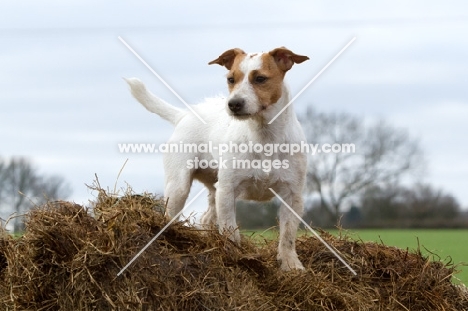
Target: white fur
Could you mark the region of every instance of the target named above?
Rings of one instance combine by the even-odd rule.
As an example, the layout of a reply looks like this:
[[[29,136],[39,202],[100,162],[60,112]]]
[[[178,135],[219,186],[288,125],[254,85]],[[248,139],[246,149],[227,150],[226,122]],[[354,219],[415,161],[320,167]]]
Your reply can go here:
[[[263,154],[239,153],[226,153],[221,156],[230,164],[233,159],[286,160],[289,164],[289,169],[273,169],[267,173],[261,169],[233,169],[229,164],[227,169],[187,169],[187,162],[195,158],[211,160],[219,160],[219,155],[215,150],[211,153],[177,153],[164,155],[165,179],[165,196],[168,200],[168,213],[171,218],[182,209],[189,194],[193,179],[197,179],[209,189],[208,199],[209,205],[202,218],[202,224],[217,224],[221,233],[229,234],[233,241],[240,243],[240,236],[235,217],[235,202],[237,198],[261,201],[270,200],[274,196],[268,188],[272,188],[299,214],[303,212],[302,192],[304,187],[306,167],[306,156],[301,153],[291,155],[283,153],[273,154],[270,158]],[[127,80],[134,97],[150,111],[158,114],[175,125],[175,130],[167,143],[206,143],[211,141],[214,146],[231,142],[238,144],[251,142],[263,144],[274,143],[300,143],[306,139],[291,105],[270,125],[266,124],[289,102],[289,91],[283,83],[283,94],[276,104],[271,105],[265,110],[241,119],[237,119],[227,113],[227,102],[235,96],[246,98],[246,109],[254,109],[259,106],[253,88],[248,79],[244,81],[226,98],[207,99],[204,103],[192,107],[207,123],[203,124],[191,111],[175,108],[150,93],[139,79],[133,78]],[[304,269],[295,251],[295,239],[299,220],[284,206],[280,207],[280,235],[278,251],[278,259],[283,270]],[[260,56],[251,58],[246,57],[241,66],[247,72],[260,66]]]

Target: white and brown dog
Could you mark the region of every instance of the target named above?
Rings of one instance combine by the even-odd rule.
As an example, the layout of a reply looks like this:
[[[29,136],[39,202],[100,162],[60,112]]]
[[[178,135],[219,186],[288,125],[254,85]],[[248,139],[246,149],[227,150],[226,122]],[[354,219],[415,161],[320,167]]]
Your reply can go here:
[[[237,198],[260,201],[270,200],[274,195],[268,188],[272,188],[290,206],[301,216],[303,209],[302,193],[305,181],[306,167],[306,155],[302,153],[291,154],[286,152],[267,153],[253,152],[240,152],[239,145],[249,146],[305,143],[305,137],[291,105],[286,108],[270,125],[269,123],[290,101],[289,91],[283,81],[286,72],[296,63],[301,63],[309,58],[282,47],[266,53],[246,53],[238,48],[227,51],[208,64],[218,64],[228,69],[227,80],[230,93],[228,97],[207,99],[204,103],[192,106],[193,111],[177,108],[156,97],[147,90],[142,82],[135,78],[127,79],[134,97],[149,111],[157,114],[175,125],[175,130],[167,144],[205,144],[209,142],[214,147],[209,152],[192,149],[188,152],[166,153],[164,157],[165,179],[165,196],[168,200],[167,210],[170,217],[176,215],[184,206],[194,179],[203,183],[209,190],[209,206],[202,218],[202,224],[217,224],[221,233],[227,233],[233,241],[240,243],[240,234],[236,224],[235,203]],[[299,221],[285,206],[281,206],[279,211],[280,233],[279,244],[277,257],[283,270],[304,269],[296,254],[295,241]],[[246,161],[255,161],[259,163],[275,163],[269,168],[245,165]],[[219,160],[218,166],[212,165],[201,167],[194,165],[193,160],[213,164]],[[229,150],[218,148],[221,144],[229,144]],[[237,161],[242,161],[243,165],[236,165]],[[200,118],[204,120],[206,124],[201,123]]]

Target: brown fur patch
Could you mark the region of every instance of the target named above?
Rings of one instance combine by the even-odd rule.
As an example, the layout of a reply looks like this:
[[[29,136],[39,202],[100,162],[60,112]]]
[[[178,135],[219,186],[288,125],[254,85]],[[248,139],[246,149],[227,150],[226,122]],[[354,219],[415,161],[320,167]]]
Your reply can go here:
[[[260,69],[251,71],[249,74],[249,81],[253,87],[257,97],[261,105],[265,108],[277,102],[280,98],[282,94],[282,89],[285,72],[278,68],[275,61],[273,57],[267,53],[266,53],[261,56],[262,60],[262,65]],[[268,79],[262,83],[257,83],[255,79],[259,76],[262,76]]]
[[[233,63],[230,71],[228,72],[227,76],[228,80],[229,78],[233,78],[234,79],[234,83],[228,83],[229,91],[230,92],[232,92],[236,87],[236,86],[244,80],[244,74],[240,69],[240,64],[244,59],[246,56],[245,54],[241,54],[236,56]]]

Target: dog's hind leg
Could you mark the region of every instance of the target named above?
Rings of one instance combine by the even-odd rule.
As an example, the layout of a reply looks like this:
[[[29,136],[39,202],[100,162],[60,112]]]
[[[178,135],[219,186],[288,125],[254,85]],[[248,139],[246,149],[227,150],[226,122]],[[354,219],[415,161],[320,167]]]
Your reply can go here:
[[[184,183],[185,186],[176,182],[168,182],[165,189],[165,197],[167,201],[167,217],[172,218],[175,216],[181,211],[184,206],[190,191],[190,187],[191,183]]]
[[[207,226],[211,225],[215,225],[217,223],[216,202],[216,188],[211,184],[205,184],[209,192],[208,197],[208,208],[202,216],[201,219],[201,224]]]
[[[167,207],[166,213],[169,218],[172,218],[178,214],[183,208],[185,204],[190,191],[193,179],[192,176],[192,171],[188,169],[169,169],[168,170],[166,166],[165,188],[164,195],[167,201]]]

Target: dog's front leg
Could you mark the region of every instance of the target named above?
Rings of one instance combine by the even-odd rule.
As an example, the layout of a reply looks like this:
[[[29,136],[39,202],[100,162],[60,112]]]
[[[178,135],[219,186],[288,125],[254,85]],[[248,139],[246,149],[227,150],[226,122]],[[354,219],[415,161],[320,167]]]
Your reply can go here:
[[[280,208],[279,214],[280,230],[280,234],[277,258],[281,265],[281,269],[286,271],[294,269],[304,269],[304,268],[297,255],[295,244],[298,226],[300,221],[283,203]],[[278,193],[284,201],[299,215],[302,216],[303,210],[303,201],[300,193],[282,192]]]
[[[240,234],[237,225],[236,221],[235,208],[235,201],[236,197],[233,185],[225,185],[218,188],[216,192],[216,201],[217,221],[219,228],[220,233],[228,235],[230,239],[240,245]]]

